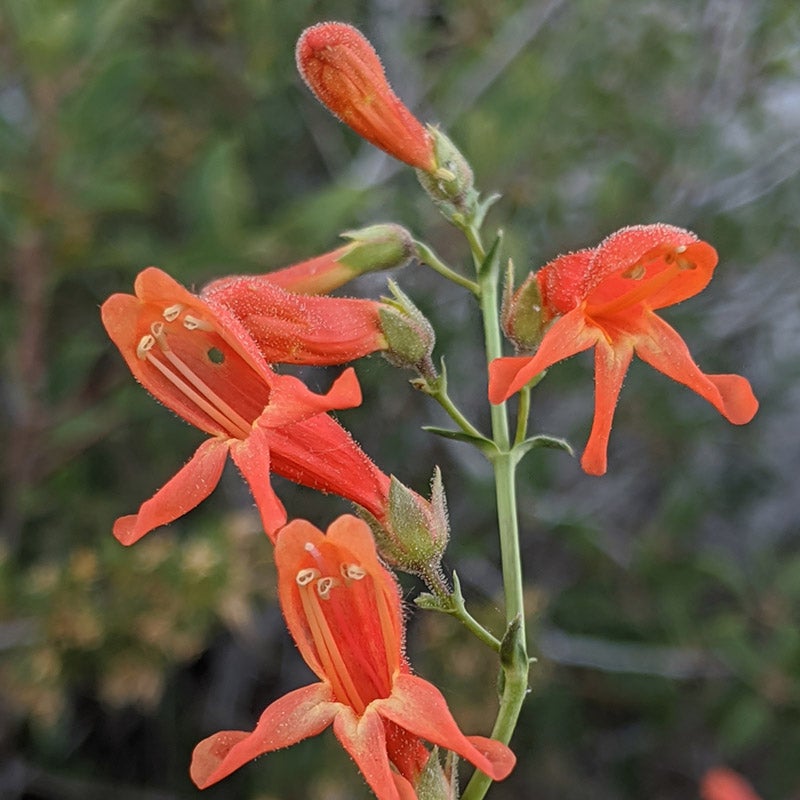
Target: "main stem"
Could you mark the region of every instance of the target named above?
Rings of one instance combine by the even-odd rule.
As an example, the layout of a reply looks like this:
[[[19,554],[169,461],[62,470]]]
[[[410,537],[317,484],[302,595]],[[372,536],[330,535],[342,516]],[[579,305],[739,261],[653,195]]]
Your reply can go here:
[[[498,520],[505,599],[506,621],[508,627],[519,622],[519,630],[509,656],[502,665],[504,674],[503,687],[498,713],[491,737],[508,744],[515,728],[527,690],[528,666],[525,638],[525,618],[515,479],[516,458],[511,449],[508,419],[505,404],[491,405],[491,415],[493,438],[498,451],[492,460],[495,479]],[[480,297],[486,353],[488,362],[502,355],[502,344],[498,311],[498,294],[499,270],[496,264],[484,266],[479,275]],[[476,771],[464,791],[461,800],[480,800],[485,796],[492,781],[486,774]],[[482,263],[486,255],[478,233],[473,227],[468,233],[476,263]]]

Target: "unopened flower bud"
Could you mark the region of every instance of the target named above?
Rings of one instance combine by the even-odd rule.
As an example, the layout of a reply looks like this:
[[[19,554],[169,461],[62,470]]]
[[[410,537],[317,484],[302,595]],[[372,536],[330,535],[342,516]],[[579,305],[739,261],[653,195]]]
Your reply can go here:
[[[434,156],[432,136],[395,94],[388,82],[378,55],[367,39],[353,26],[338,22],[323,22],[304,30],[297,43],[296,59],[299,72],[317,99],[342,121],[362,137],[395,158],[417,168],[425,170],[432,168]]]
[[[328,294],[364,273],[402,266],[416,254],[416,246],[410,233],[401,226],[391,223],[381,223],[357,230],[344,232],[342,236],[348,243],[331,251],[257,277],[257,281],[264,281],[296,294],[315,295]],[[223,285],[227,278],[213,283],[215,289]]]
[[[383,354],[386,359],[397,366],[415,369],[426,374],[431,370],[430,360],[435,341],[435,332],[427,319],[411,300],[393,281],[389,281],[389,286],[394,298],[383,298],[379,310],[379,325],[388,345]]]
[[[535,273],[531,272],[516,291],[513,291],[510,275],[506,283],[502,312],[502,325],[505,335],[514,345],[518,352],[533,352],[541,341],[545,328],[552,317],[543,306],[540,287]]]
[[[428,130],[433,138],[435,163],[432,170],[417,169],[417,176],[420,183],[435,204],[448,219],[468,219],[474,216],[478,209],[478,194],[474,187],[474,178],[472,169],[466,159],[451,140],[440,129],[429,125]]]
[[[449,539],[449,527],[445,497],[440,472],[437,466],[432,480],[430,503],[408,488],[392,475],[386,511],[382,522],[369,515],[364,515],[371,528],[381,555],[389,565],[420,576],[429,583],[433,579],[441,579],[441,559]]]
[[[416,247],[412,236],[404,227],[393,223],[382,223],[355,230],[347,231],[341,235],[350,242],[344,249],[344,253],[337,259],[338,263],[350,269],[353,277],[368,272],[398,267],[403,265],[416,254]]]

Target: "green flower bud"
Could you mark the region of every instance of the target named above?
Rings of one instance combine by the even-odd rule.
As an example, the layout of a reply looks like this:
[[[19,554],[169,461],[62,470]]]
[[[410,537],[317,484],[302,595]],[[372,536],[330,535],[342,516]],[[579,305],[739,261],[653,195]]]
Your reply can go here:
[[[430,585],[435,584],[438,589],[443,583],[441,572],[441,559],[449,539],[449,527],[446,504],[440,471],[437,466],[432,479],[430,503],[392,476],[385,515],[381,522],[364,511],[360,512],[372,529],[380,554],[390,566],[418,575]]]
[[[431,355],[435,342],[435,334],[432,326],[411,300],[393,281],[389,281],[389,286],[394,298],[383,298],[379,310],[379,325],[388,345],[383,354],[391,363],[397,366],[411,368],[427,374],[429,370]]]
[[[543,307],[540,288],[535,273],[531,272],[517,290],[513,291],[513,273],[510,265],[507,277],[502,310],[502,325],[505,335],[515,346],[518,352],[532,352],[538,347],[551,316]]]
[[[474,187],[474,178],[472,170],[466,159],[449,138],[436,127],[428,126],[434,142],[435,168],[429,171],[417,169],[416,173],[420,183],[434,203],[447,218],[457,222],[474,218],[479,211],[478,194]]]

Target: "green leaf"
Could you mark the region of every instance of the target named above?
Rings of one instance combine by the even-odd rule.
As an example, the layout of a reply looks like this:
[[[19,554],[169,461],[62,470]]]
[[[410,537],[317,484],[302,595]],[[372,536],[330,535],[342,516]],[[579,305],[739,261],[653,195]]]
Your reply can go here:
[[[518,456],[518,459],[522,459],[527,453],[534,449],[539,448],[558,449],[566,452],[571,456],[575,455],[573,448],[567,441],[561,438],[545,435],[537,435],[524,440],[515,447],[515,452]]]
[[[478,436],[458,430],[441,428],[436,426],[422,426],[423,430],[448,439],[472,444],[482,450],[487,449],[493,452],[497,450],[496,445],[489,439],[483,436]]]

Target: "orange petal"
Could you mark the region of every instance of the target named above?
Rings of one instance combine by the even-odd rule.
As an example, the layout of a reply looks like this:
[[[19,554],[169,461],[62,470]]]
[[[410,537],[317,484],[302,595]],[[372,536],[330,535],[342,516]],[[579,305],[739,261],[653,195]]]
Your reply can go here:
[[[340,712],[335,718],[333,727],[335,735],[344,748],[353,759],[378,800],[403,800],[396,783],[388,758],[384,726],[379,715],[371,705],[360,718],[350,708],[342,707]]]
[[[471,763],[494,780],[501,780],[507,776],[515,764],[515,756],[504,744],[497,742],[492,747],[487,747],[482,737],[478,739],[478,746],[464,735],[453,718],[444,698],[437,688],[424,679],[408,674],[399,674],[396,679],[391,696],[385,699],[374,701],[373,706],[381,715],[408,731],[431,743],[453,751]]]
[[[758,402],[747,379],[736,375],[705,375],[694,361],[684,341],[675,330],[655,314],[649,313],[643,317],[639,334],[636,338],[635,347],[637,355],[656,369],[674,380],[687,386],[709,402],[724,416],[734,424],[744,424],[750,421],[758,409]]]
[[[250,733],[242,731],[222,731],[202,741],[195,747],[190,768],[190,777],[201,790],[221,780],[251,760],[263,754],[289,746],[323,731],[335,719],[339,706],[333,702],[330,688],[325,683],[317,683],[293,691],[274,702],[263,712],[255,729]]]
[[[350,367],[343,371],[335,380],[326,394],[322,395],[310,391],[303,382],[293,376],[276,374],[273,379],[269,403],[255,424],[267,428],[276,428],[303,421],[328,411],[356,407],[361,403],[362,396],[360,386],[354,369]]]
[[[581,459],[581,465],[585,472],[592,475],[603,475],[607,468],[607,447],[612,425],[614,413],[623,381],[633,355],[633,347],[625,340],[611,345],[603,339],[598,341],[595,353],[595,406],[592,429]]]
[[[740,775],[733,770],[723,767],[718,767],[708,770],[703,778],[700,789],[703,800],[761,800],[750,784]]]
[[[582,308],[576,308],[554,322],[547,331],[534,357],[505,357],[493,360],[489,366],[489,401],[495,404],[500,403],[522,388],[539,373],[555,363],[592,347],[600,335],[597,329],[586,326]]]
[[[246,440],[234,442],[231,446],[231,457],[248,484],[255,500],[266,533],[274,542],[278,530],[286,524],[287,514],[283,505],[272,489],[270,478],[270,455],[268,433],[256,425]]]
[[[124,545],[133,544],[153,529],[170,523],[194,508],[208,496],[218,484],[229,449],[227,441],[217,438],[211,438],[202,443],[190,460],[151,498],[143,503],[137,514],[121,517],[114,523],[113,534]]]

